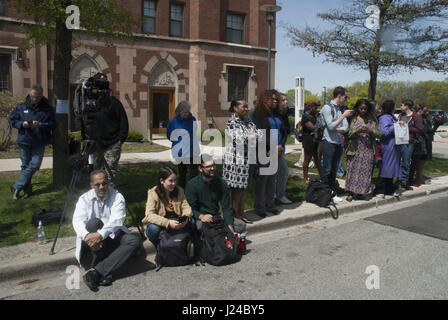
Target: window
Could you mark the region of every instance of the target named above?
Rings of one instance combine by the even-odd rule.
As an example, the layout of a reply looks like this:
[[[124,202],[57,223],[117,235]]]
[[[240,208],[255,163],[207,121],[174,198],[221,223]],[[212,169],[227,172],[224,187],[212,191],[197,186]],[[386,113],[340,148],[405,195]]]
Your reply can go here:
[[[170,7],[170,36],[181,37],[182,35],[182,19],[183,5],[171,4]]]
[[[247,100],[248,96],[248,92],[247,87],[248,89],[249,72],[249,68],[235,67],[228,67],[228,101],[237,100]]]
[[[226,35],[227,39],[225,39],[229,42],[236,43],[243,43],[244,16],[228,14],[227,16],[226,27]]]
[[[10,67],[11,65],[11,56],[8,54],[0,54],[0,91],[7,90],[11,91],[12,90],[10,77],[11,71]]]
[[[3,14],[4,12],[4,1],[2,0],[0,0],[0,14]]]
[[[155,34],[156,32],[156,1],[152,1],[144,0],[143,3],[143,32],[146,33],[150,33]]]

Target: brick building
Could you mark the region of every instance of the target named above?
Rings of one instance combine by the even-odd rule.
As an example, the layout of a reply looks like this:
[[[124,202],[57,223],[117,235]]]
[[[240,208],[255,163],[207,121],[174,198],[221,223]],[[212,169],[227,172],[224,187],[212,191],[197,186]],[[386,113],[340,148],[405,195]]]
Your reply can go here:
[[[275,4],[276,0],[128,0],[121,3],[137,18],[143,18],[143,27],[135,32],[133,45],[118,40],[114,42],[115,47],[111,48],[97,42],[81,31],[75,31],[85,46],[76,47],[72,53],[73,60],[70,73],[71,95],[79,81],[99,72],[107,74],[114,94],[124,105],[128,115],[131,129],[141,131],[148,139],[150,134],[163,134],[168,120],[174,115],[175,106],[182,100],[188,100],[192,105],[193,113],[205,129],[210,123],[222,130],[230,115],[228,109],[231,100],[245,98],[251,108],[259,91],[267,88],[267,63],[268,29],[265,12],[260,11],[260,5]],[[45,45],[25,52],[19,49],[19,41],[24,38],[17,15],[5,0],[0,0],[0,90],[8,89],[15,94],[26,94],[32,84],[41,84],[46,96],[52,97],[53,76],[53,47]],[[272,48],[275,48],[275,20],[272,29]],[[76,130],[74,121],[69,116],[71,129]],[[272,66],[275,65],[275,50],[273,49]],[[270,78],[274,79],[274,66]]]

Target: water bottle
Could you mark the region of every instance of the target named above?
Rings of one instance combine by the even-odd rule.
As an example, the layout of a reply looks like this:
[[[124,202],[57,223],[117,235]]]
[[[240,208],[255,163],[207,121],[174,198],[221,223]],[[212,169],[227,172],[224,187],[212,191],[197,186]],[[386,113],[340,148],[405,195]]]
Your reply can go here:
[[[38,229],[37,227],[38,232],[37,235],[38,239],[38,243],[41,245],[45,244],[46,242],[46,238],[44,228],[41,220],[39,220]]]

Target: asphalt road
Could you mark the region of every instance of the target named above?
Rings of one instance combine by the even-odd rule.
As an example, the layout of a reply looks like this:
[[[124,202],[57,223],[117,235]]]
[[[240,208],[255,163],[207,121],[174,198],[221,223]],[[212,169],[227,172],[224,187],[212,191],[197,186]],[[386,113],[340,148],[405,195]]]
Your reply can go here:
[[[448,299],[448,277],[445,272],[448,259],[448,241],[365,220],[366,218],[387,212],[391,214],[402,211],[422,216],[427,212],[439,212],[439,219],[447,219],[443,204],[448,200],[448,193],[442,193],[422,198],[341,216],[337,221],[330,219],[250,237],[249,252],[240,263],[225,267],[201,266],[189,266],[173,268],[163,268],[158,272],[148,269],[150,265],[139,265],[140,273],[117,280],[111,287],[101,287],[99,292],[93,294],[81,280],[79,289],[73,288],[73,273],[66,274],[63,269],[58,273],[4,283],[2,293],[4,299],[101,299],[202,300],[214,299],[235,300],[262,300],[267,299],[282,300],[311,299]]]

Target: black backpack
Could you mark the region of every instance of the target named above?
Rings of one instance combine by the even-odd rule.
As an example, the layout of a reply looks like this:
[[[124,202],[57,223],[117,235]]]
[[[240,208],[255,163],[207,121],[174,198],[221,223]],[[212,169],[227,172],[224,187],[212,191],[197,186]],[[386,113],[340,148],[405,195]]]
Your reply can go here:
[[[207,223],[203,223],[202,226],[201,245],[200,256],[202,260],[212,265],[219,266],[235,263],[240,260],[241,257],[238,253],[238,247],[236,239],[221,216],[217,214],[214,218],[213,222]]]
[[[59,223],[61,219],[63,212],[63,210],[59,209],[48,209],[50,210],[42,209],[38,209],[33,213],[31,224],[33,224],[37,229],[40,220],[44,226],[47,225],[54,223]],[[64,216],[64,220],[65,222],[65,218]]]
[[[193,263],[194,257],[194,247],[192,234],[188,225],[182,229],[177,230],[169,229],[164,229],[160,232],[156,258],[157,263],[160,267],[165,266],[184,266]]]
[[[338,211],[332,199],[337,195],[329,186],[324,183],[320,181],[316,180],[317,181],[311,181],[308,185],[306,190],[305,199],[307,202],[316,204],[320,207],[324,207],[330,209],[333,218],[336,219],[338,218]],[[334,206],[335,212],[330,208],[330,205]]]

